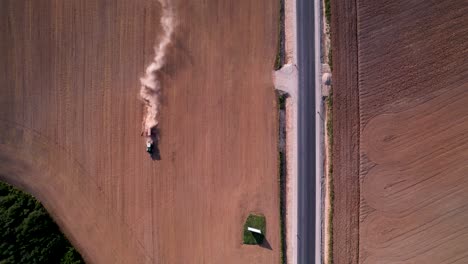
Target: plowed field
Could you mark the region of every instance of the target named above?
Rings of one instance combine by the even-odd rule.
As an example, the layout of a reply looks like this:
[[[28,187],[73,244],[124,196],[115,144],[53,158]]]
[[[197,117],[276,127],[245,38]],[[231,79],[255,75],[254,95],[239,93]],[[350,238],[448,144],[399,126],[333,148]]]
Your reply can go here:
[[[468,157],[468,65],[468,7],[464,1],[358,1],[354,4],[350,1],[345,1],[357,11],[351,16],[346,16],[351,25],[334,24],[337,39],[346,39],[358,48],[332,43],[340,50],[333,64],[339,69],[353,64],[348,61],[357,60],[357,69],[351,72],[337,71],[334,77],[336,98],[335,102],[336,118],[335,132],[337,157],[333,161],[339,168],[359,164],[359,172],[340,170],[336,171],[336,211],[359,204],[359,211],[344,210],[343,218],[334,221],[336,232],[335,259],[342,261],[336,263],[468,263],[468,182],[466,161]],[[350,96],[357,91],[359,95],[353,98],[359,104],[346,103]],[[355,24],[355,36],[344,34],[344,28],[352,29]],[[346,85],[346,80],[356,75],[356,85]],[[358,119],[342,119],[357,111]],[[346,17],[343,8],[337,8],[338,14]],[[345,4],[333,3],[338,6]],[[347,134],[360,136],[352,137]]]
[[[276,51],[279,4],[275,1],[260,0],[220,1],[172,1],[178,23],[162,76],[163,86],[159,145],[161,160],[153,160],[145,153],[145,141],[140,135],[144,108],[138,99],[139,79],[154,56],[153,48],[161,31],[160,25],[161,7],[156,0],[0,0],[0,178],[27,190],[40,200],[89,263],[279,263],[279,189],[277,177],[277,122],[276,99],[271,78]],[[250,212],[264,213],[267,223],[266,244],[262,247],[242,245],[242,223]]]

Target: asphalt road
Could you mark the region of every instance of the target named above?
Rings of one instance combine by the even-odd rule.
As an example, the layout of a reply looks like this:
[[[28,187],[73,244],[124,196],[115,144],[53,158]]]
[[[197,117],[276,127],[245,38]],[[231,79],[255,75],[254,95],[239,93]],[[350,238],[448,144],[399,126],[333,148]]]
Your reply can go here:
[[[298,258],[297,264],[320,263],[320,196],[320,192],[316,192],[317,183],[319,178],[315,176],[320,170],[316,163],[317,158],[316,154],[321,152],[317,150],[316,137],[319,138],[316,130],[317,116],[317,109],[320,108],[320,98],[316,98],[316,61],[317,57],[315,38],[316,29],[315,14],[317,1],[303,0],[297,0],[297,41],[298,91],[298,228],[297,232]]]

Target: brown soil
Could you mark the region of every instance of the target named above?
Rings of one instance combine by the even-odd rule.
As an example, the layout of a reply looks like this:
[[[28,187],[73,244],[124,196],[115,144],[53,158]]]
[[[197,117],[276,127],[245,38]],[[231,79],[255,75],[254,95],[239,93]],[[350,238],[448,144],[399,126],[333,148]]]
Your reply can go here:
[[[334,194],[333,241],[333,257],[334,263],[358,263],[359,231],[359,135],[359,118],[357,64],[356,14],[355,1],[336,1],[332,0],[331,5],[333,11],[331,32],[333,49],[333,111],[333,145],[332,149],[333,161]]]
[[[339,205],[353,197],[355,203],[360,198],[359,222],[335,221],[335,263],[357,263],[356,258],[340,249],[337,244],[346,243],[357,243],[354,230],[359,229],[359,249],[351,255],[358,256],[360,263],[466,263],[468,259],[467,251],[468,231],[468,191],[466,159],[468,155],[468,117],[468,74],[468,21],[465,17],[468,8],[463,1],[443,1],[436,3],[428,1],[394,1],[382,3],[357,0],[358,25],[354,32],[357,36],[358,50],[344,47],[334,40],[342,38],[352,39],[342,25],[333,24],[334,92],[343,96],[345,89],[338,90],[351,75],[359,78],[359,85],[351,89],[359,92],[359,97],[354,98],[359,104],[359,108],[335,97],[335,177],[335,219],[339,217]],[[355,167],[356,161],[360,164],[358,173],[349,174],[347,180],[339,179],[343,174],[336,170],[337,165]],[[358,71],[345,73],[337,71],[344,66],[339,64],[358,57]],[[354,124],[358,119],[359,125],[340,130],[340,124],[350,122]],[[360,134],[359,139],[345,141],[347,133]],[[356,219],[356,211],[346,211],[345,219]],[[338,13],[345,6],[345,2],[333,3]],[[353,121],[348,120],[350,112],[359,113],[359,118],[353,117]],[[360,153],[351,159],[337,157],[355,153]],[[338,235],[349,240],[340,242]]]
[[[55,1],[11,0],[0,3],[0,165],[0,178],[29,191],[42,202],[89,263],[279,263],[279,200],[277,152],[277,122],[276,99],[271,78],[276,53],[278,4],[273,1],[174,1],[179,24],[162,78],[164,87],[160,123],[160,161],[151,160],[145,152],[145,141],[140,136],[143,107],[138,99],[139,79],[153,56],[153,46],[161,29],[159,25],[160,7],[156,1],[87,1]],[[265,214],[267,221],[266,243],[261,247],[242,245],[242,224],[251,211]]]

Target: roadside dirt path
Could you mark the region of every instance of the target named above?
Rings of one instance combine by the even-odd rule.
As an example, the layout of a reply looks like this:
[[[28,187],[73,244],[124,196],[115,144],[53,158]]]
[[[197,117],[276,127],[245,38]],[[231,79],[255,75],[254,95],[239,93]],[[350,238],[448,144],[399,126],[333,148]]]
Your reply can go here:
[[[161,29],[159,24],[160,8],[156,0],[130,0],[103,1],[90,0],[62,1],[4,0],[0,4],[0,101],[0,178],[21,187],[39,198],[89,263],[279,263],[279,203],[277,145],[278,120],[275,95],[271,78],[277,43],[278,3],[270,1],[174,1],[178,25],[162,79],[165,87],[162,95],[160,161],[152,161],[145,152],[145,141],[140,136],[143,107],[138,99],[139,79],[154,55],[153,46]],[[265,247],[245,246],[241,245],[243,221],[251,211],[266,214],[267,234]]]
[[[333,230],[333,255],[334,263],[358,264],[359,233],[359,106],[357,45],[356,33],[356,4],[354,0],[340,1],[332,0],[331,7],[333,11],[332,20],[331,40],[333,53],[333,136],[333,167],[334,189],[335,196],[334,205]]]

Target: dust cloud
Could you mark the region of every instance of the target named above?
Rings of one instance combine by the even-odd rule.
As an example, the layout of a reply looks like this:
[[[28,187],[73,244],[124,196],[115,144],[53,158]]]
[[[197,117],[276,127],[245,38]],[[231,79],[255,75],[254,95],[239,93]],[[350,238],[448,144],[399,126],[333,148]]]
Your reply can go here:
[[[158,79],[158,75],[161,69],[166,63],[166,56],[167,50],[172,41],[172,37],[175,26],[175,21],[173,8],[171,5],[170,0],[158,0],[162,8],[162,16],[160,21],[163,31],[163,33],[158,44],[154,48],[155,52],[155,56],[151,64],[146,68],[144,77],[140,78],[141,85],[139,97],[143,100],[145,107],[145,115],[143,121],[143,133],[147,136],[151,136],[150,134],[153,128],[157,127],[160,103],[160,93],[162,88],[160,80]]]

